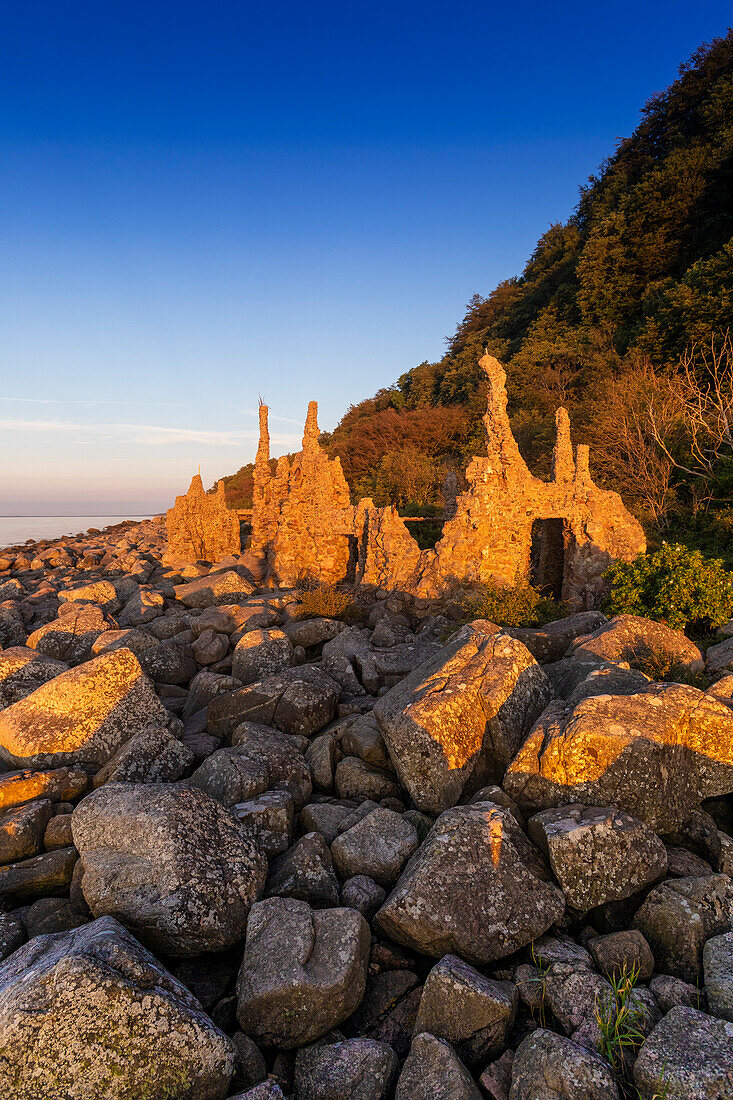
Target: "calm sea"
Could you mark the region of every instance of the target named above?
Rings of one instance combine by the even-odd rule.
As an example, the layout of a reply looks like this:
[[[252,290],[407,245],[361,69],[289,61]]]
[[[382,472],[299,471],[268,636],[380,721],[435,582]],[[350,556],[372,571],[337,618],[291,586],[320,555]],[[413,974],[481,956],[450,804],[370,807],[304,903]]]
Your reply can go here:
[[[100,529],[120,522],[126,519],[139,520],[150,518],[149,515],[87,515],[83,516],[0,516],[0,548],[24,543],[29,539],[36,541],[47,539],[55,539],[67,535],[74,535],[80,532],[85,532],[90,528]]]

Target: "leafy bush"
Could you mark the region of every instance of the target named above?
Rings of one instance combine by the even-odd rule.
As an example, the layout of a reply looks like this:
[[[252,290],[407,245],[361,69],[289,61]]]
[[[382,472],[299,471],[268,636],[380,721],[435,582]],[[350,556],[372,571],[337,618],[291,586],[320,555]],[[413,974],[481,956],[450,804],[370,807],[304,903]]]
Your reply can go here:
[[[468,619],[485,619],[504,626],[522,626],[539,625],[560,618],[567,613],[567,608],[542,594],[526,582],[520,582],[512,586],[500,585],[494,582],[486,582],[464,599],[464,606]]]
[[[324,583],[302,580],[296,587],[299,603],[297,618],[304,619],[323,617],[353,622],[360,620],[363,616],[362,610],[357,603],[352,592],[338,589],[336,586]]]
[[[700,552],[678,544],[664,544],[656,553],[637,556],[632,562],[616,562],[603,574],[612,587],[602,609],[611,615],[632,614],[647,617],[664,622],[674,629],[684,630],[689,624],[696,630],[715,630],[733,615],[733,575],[727,572],[719,559],[706,559]]]

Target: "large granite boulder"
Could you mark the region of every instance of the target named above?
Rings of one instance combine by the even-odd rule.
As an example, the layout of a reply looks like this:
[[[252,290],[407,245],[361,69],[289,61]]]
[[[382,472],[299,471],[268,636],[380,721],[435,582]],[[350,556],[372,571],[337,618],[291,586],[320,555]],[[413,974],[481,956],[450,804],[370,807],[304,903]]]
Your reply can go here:
[[[594,1051],[553,1032],[539,1028],[523,1040],[516,1052],[512,1065],[511,1086],[508,1100],[619,1100],[619,1092],[608,1063]]]
[[[238,642],[232,656],[232,675],[245,686],[267,677],[278,673],[292,664],[293,645],[287,634],[279,628],[253,630],[244,634]]]
[[[470,1074],[449,1043],[428,1033],[415,1035],[397,1084],[394,1100],[436,1100],[441,1097],[447,1100],[481,1100],[481,1094]]]
[[[243,835],[235,818],[223,806],[198,789],[166,784],[124,784],[108,784],[93,792],[76,807],[72,820],[72,834],[84,868],[80,887],[94,916],[114,915],[154,949],[177,958],[227,948],[242,938],[250,907],[265,888],[267,861],[255,842]]]
[[[174,587],[175,598],[189,608],[207,608],[218,605],[227,605],[244,602],[254,590],[251,583],[234,571],[210,574]]]
[[[68,669],[66,664],[53,658],[47,657],[35,650],[22,646],[17,646],[0,651],[0,709],[4,709],[26,697],[42,685],[53,679]]]
[[[27,646],[37,650],[46,656],[72,664],[88,661],[91,655],[92,646],[97,639],[108,627],[101,609],[93,605],[68,603],[61,606],[58,618],[41,626],[28,637]]]
[[[0,964],[0,1095],[13,1100],[102,1100],[170,1100],[224,1100],[236,1064],[233,1044],[204,1013],[198,1001],[114,919],[107,917],[68,932],[36,937]]]
[[[133,735],[153,722],[166,725],[169,717],[134,655],[126,649],[101,655],[79,667],[62,673],[0,713],[0,759],[17,766],[56,767],[67,765],[81,766],[91,771],[97,770]]]
[[[733,926],[733,881],[727,874],[670,879],[656,886],[647,896],[633,918],[633,926],[643,934],[653,953],[657,970],[694,984],[700,978],[704,945],[709,938],[729,932]]]
[[[244,721],[273,726],[284,732],[310,737],[329,723],[334,716],[338,697],[338,685],[320,669],[313,665],[285,670],[278,674],[213,699],[207,707],[207,728],[210,733],[227,739]]]
[[[348,1017],[357,1008],[364,994],[371,938],[368,925],[360,914],[349,908],[313,910],[306,902],[288,898],[271,898],[253,905],[248,921],[244,956],[237,983],[238,1006],[237,1018],[245,1033],[263,1044],[291,1048],[302,1046],[324,1035]]]
[[[354,1038],[332,1043],[317,1043],[297,1051],[295,1067],[295,1083],[298,1100],[367,1100],[386,1100],[397,1075],[399,1063],[396,1055],[389,1045],[366,1038]]]
[[[384,695],[373,708],[397,774],[419,809],[438,813],[456,803],[471,775],[480,768],[483,780],[500,779],[506,767],[523,742],[533,724],[552,696],[546,675],[522,643],[497,632],[494,625],[478,621],[463,629],[445,646]]]
[[[667,872],[667,852],[665,846],[648,825],[619,810],[612,808],[573,805],[542,811],[528,821],[529,838],[548,856],[551,866],[570,906],[581,911],[628,897],[664,877]]]
[[[602,695],[584,699],[571,709],[560,703],[549,706],[510,765],[502,785],[523,810],[533,812],[555,806],[577,803],[599,806],[616,806],[647,823],[657,832],[671,832],[686,821],[702,800],[733,792],[733,713],[723,702],[688,685],[655,683],[631,695]]]
[[[513,1022],[515,1013],[514,988],[510,982],[499,982],[486,977],[457,957],[447,953],[430,971],[424,985],[414,1029],[415,1034],[426,1032],[451,1043],[462,1060],[471,1066],[500,1055],[506,1047],[507,1030]]]
[[[569,651],[576,659],[599,658],[617,663],[624,662],[641,667],[659,668],[660,672],[673,672],[677,669],[689,673],[702,672],[704,664],[701,652],[681,631],[674,630],[661,623],[642,617],[624,614],[614,618],[589,634],[578,638]]]
[[[634,1080],[642,1100],[651,1100],[655,1097],[665,1097],[669,1100],[722,1100],[733,1095],[733,1024],[710,1016],[691,1007],[678,1006],[671,1009],[657,1025],[641,1046],[633,1071]]]
[[[376,917],[376,925],[383,934],[423,954],[440,957],[449,951],[475,964],[484,964],[511,954],[561,920],[565,907],[564,897],[558,889],[542,879],[548,874],[538,851],[529,843],[512,815],[493,803],[476,803],[447,810],[438,819],[420,848],[411,858],[397,884]]]

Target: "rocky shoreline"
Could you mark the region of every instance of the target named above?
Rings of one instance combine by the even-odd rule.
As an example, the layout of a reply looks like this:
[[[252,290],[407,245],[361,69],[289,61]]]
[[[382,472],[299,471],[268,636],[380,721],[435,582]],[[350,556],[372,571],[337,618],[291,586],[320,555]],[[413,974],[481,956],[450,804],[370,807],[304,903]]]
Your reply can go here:
[[[733,1092],[733,637],[701,653],[683,634],[644,619],[582,611],[539,629],[506,629],[482,620],[462,624],[446,602],[369,589],[354,594],[352,621],[303,611],[318,605],[299,589],[262,589],[242,556],[169,568],[163,520],[157,519],[0,551],[0,1096],[24,1100],[263,1100],[285,1096],[294,1100],[597,1100],[723,1100]],[[654,682],[647,673],[650,653],[678,678]]]

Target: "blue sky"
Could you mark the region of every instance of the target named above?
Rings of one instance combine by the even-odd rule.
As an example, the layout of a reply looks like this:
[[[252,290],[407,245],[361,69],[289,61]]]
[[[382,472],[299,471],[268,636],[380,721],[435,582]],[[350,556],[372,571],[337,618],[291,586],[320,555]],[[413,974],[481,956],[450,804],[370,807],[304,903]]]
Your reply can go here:
[[[331,429],[345,409],[422,360],[438,358],[469,297],[520,271],[541,232],[570,214],[583,181],[636,125],[643,102],[674,79],[679,65],[704,41],[725,32],[731,9],[718,0],[587,4],[440,2],[206,2],[7,0],[0,8],[0,429],[0,514],[150,511],[166,507],[200,464],[207,485],[253,458],[258,394],[270,404],[274,451],[297,450],[308,399],[319,400],[321,427]]]

